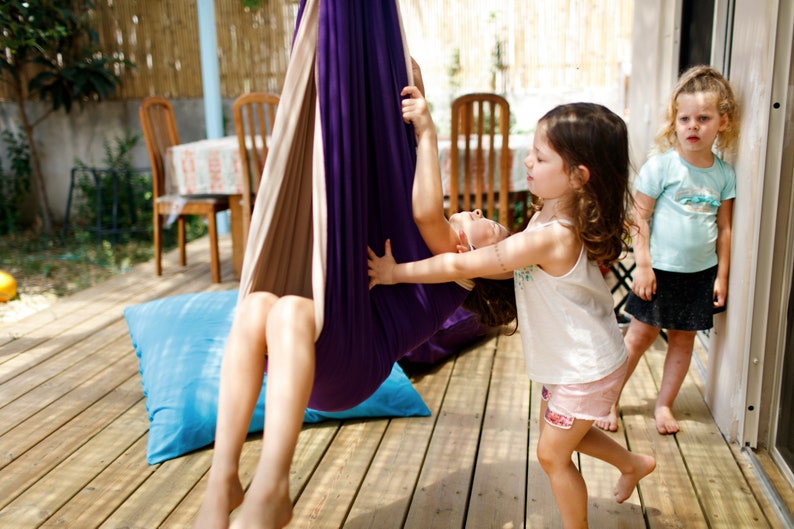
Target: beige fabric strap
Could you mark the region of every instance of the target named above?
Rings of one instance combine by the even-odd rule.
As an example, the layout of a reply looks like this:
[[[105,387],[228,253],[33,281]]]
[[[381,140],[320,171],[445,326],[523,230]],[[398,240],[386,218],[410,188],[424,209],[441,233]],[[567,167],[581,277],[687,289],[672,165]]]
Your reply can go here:
[[[324,323],[324,297],[326,288],[327,234],[327,211],[321,119],[319,108],[316,68],[320,0],[307,0],[295,40],[273,131],[272,144],[265,166],[252,217],[240,281],[240,298],[253,291],[268,291],[280,296],[290,294],[314,299],[316,331],[318,337]],[[412,76],[410,56],[401,22],[406,67],[410,80]]]
[[[322,173],[322,145],[314,128],[319,128],[315,68],[318,22],[319,0],[308,0],[293,48],[274,128],[272,144],[265,166],[253,213],[240,282],[240,297],[252,291],[268,291],[278,295],[293,294],[312,298],[312,254],[325,256],[324,248],[314,248],[313,227],[323,226],[325,214],[324,177]],[[314,286],[320,293],[325,291],[324,279],[317,279]],[[313,188],[323,195],[312,197]],[[322,182],[319,186],[312,183],[313,177]],[[322,304],[318,313],[322,318]],[[305,155],[314,151],[315,156]],[[325,277],[321,270],[318,277]]]

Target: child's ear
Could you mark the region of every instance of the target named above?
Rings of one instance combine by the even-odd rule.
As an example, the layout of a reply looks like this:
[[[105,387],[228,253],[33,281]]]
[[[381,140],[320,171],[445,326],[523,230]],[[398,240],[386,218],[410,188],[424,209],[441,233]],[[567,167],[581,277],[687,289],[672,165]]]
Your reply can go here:
[[[729,118],[727,114],[722,114],[720,117],[720,123],[718,128],[718,132],[722,132],[726,130],[728,128],[729,122]]]
[[[570,180],[573,188],[578,189],[582,187],[589,181],[590,177],[590,172],[588,168],[583,165],[579,165],[573,170]]]

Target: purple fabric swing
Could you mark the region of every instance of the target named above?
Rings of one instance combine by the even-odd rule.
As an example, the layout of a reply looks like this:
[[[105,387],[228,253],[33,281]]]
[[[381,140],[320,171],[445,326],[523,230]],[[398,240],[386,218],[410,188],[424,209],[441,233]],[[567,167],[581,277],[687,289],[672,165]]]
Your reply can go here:
[[[240,284],[240,296],[259,290],[313,297],[319,333],[316,339],[316,375],[309,407],[329,411],[346,409],[367,399],[388,376],[395,361],[430,337],[462,302],[468,292],[454,283],[435,285],[399,285],[368,290],[366,246],[382,254],[384,241],[390,237],[397,261],[417,260],[430,255],[412,219],[411,193],[416,161],[414,131],[401,120],[400,90],[409,83],[410,59],[407,54],[396,0],[303,0],[272,142],[256,204]]]

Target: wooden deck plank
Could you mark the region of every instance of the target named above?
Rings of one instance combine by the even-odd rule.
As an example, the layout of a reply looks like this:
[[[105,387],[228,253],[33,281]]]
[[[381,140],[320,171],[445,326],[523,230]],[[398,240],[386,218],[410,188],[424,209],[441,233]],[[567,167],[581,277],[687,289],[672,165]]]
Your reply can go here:
[[[59,399],[68,392],[80,387],[84,390],[68,400],[69,405],[88,405],[91,401],[88,394],[102,391],[102,386],[85,382],[103,371],[110,370],[115,376],[122,367],[110,367],[120,359],[133,360],[135,365],[128,373],[137,373],[137,361],[131,345],[126,324],[123,320],[121,313],[117,311],[116,321],[100,327],[92,332],[85,328],[87,339],[73,345],[59,354],[47,358],[31,369],[3,384],[3,394],[0,402],[0,434],[5,433],[25,419],[34,419],[42,408],[52,402],[51,416],[54,421],[62,420],[68,416]],[[53,426],[53,422],[41,420],[44,425]]]
[[[9,343],[0,348],[0,355],[4,360],[0,365],[0,384],[90,337],[94,332],[111,324],[122,316],[123,307],[170,295],[176,292],[183,292],[195,289],[191,284],[200,274],[201,266],[186,272],[184,278],[173,278],[163,281],[160,287],[143,291],[137,289],[112,293],[93,304],[92,313],[88,314],[78,310],[65,315],[47,326],[33,330],[30,334]]]
[[[522,527],[524,523],[529,409],[529,380],[526,372],[519,334],[498,336],[498,353],[495,357],[471,493],[471,499],[466,519],[466,527],[472,529]]]
[[[653,412],[657,389],[647,358],[655,354],[664,354],[665,342],[660,338],[640,362],[625,388],[621,400],[621,426],[629,437],[629,443],[632,449],[638,452],[651,454],[656,458],[657,466],[653,473],[643,479],[639,487],[650,528],[705,528],[709,526],[698,504],[691,499],[697,498],[695,490],[688,475],[686,463],[682,458],[673,436],[662,436],[656,430]]]
[[[139,380],[131,376],[116,388],[109,390],[108,394],[67,423],[45,437],[39,438],[36,444],[25,450],[21,447],[18,453],[13,447],[9,453],[12,460],[2,468],[3,479],[0,483],[0,509],[18,496],[66,459],[89,439],[126,412],[133,404],[141,400]],[[14,447],[5,443],[7,438],[3,438],[4,446]],[[7,439],[11,443],[17,439]],[[134,431],[128,433],[133,436]]]
[[[724,438],[715,425],[710,412],[690,372],[682,385],[675,403],[675,411],[681,430],[675,437],[682,457],[687,467],[709,526],[713,528],[758,527],[770,527],[761,511]],[[646,353],[652,373],[661,373],[665,350],[652,349]]]
[[[35,527],[44,522],[100,473],[125,450],[146,434],[148,423],[145,411],[142,406],[135,406],[90,439],[84,439],[82,445],[68,455],[65,459],[4,507],[0,519],[13,521],[16,527]]]
[[[49,312],[28,316],[19,327],[0,329],[0,373],[6,372],[0,398],[0,528],[79,527],[191,528],[205,489],[212,451],[206,448],[158,465],[145,464],[147,421],[136,358],[123,319],[123,306],[181,293],[236,288],[236,282],[210,283],[206,240],[188,244],[190,265],[183,270],[174,261],[158,279],[146,265],[55,305]],[[426,529],[498,527],[559,528],[561,523],[547,479],[536,459],[539,389],[526,379],[518,336],[499,336],[437,365],[408,372],[432,412],[431,417],[356,421],[331,421],[303,427],[293,461],[290,492],[296,503],[293,527],[350,527]],[[591,494],[591,526],[668,528],[781,527],[738,454],[718,432],[699,391],[697,377],[691,372],[676,408],[683,430],[676,437],[656,434],[652,411],[664,346],[650,350],[627,386],[621,405],[621,429],[617,435],[633,450],[657,456],[657,470],[640,483],[639,492],[619,507],[610,496],[618,471],[583,455],[581,466]],[[241,481],[247,486],[257,465],[262,435],[253,433],[244,445],[240,465]],[[221,246],[224,274],[231,276],[230,248]]]
[[[188,528],[192,527],[205,493],[206,485],[212,454],[208,449],[201,449],[208,452],[210,460],[205,471],[199,478],[162,523],[160,527],[177,528]],[[240,461],[240,478],[244,488],[248,487],[254,473],[261,449],[261,438],[252,433],[250,437],[243,446]],[[181,457],[193,457],[191,454]],[[198,477],[197,472],[193,477]]]
[[[658,436],[674,439],[683,464],[687,467],[687,474],[690,478],[703,515],[709,527],[769,527],[769,523],[761,511],[724,438],[717,428],[698,388],[693,373],[689,372],[676,399],[674,412],[681,428],[680,432],[674,436]],[[651,398],[654,399],[659,385],[667,346],[663,340],[658,340],[644,355],[655,383]]]
[[[290,472],[291,476],[290,489],[291,497],[298,497],[316,468],[334,437],[341,422],[334,420],[317,424],[305,425],[299,436]],[[182,527],[187,528],[192,526],[205,492],[206,486],[207,472],[201,478],[164,521],[162,526],[172,528]],[[244,444],[239,465],[240,478],[244,488],[248,487],[255,471],[258,462],[262,444],[261,432],[251,434]],[[182,457],[193,457],[191,454]]]
[[[385,419],[379,420],[363,420],[347,421],[343,424],[295,505],[293,515],[303,527],[335,529],[342,526],[383,436],[389,421]]]
[[[730,447],[740,469],[752,488],[759,505],[764,513],[771,513],[767,518],[771,526],[775,529],[789,529],[794,526],[792,515],[794,511],[794,491],[768,451],[761,449],[742,448],[737,444]],[[751,462],[751,457],[755,457],[755,462]]]
[[[142,436],[114,461],[86,485],[44,523],[41,527],[67,527],[71,528],[94,527],[113,513],[158,467],[146,464],[145,456],[147,437]]]
[[[55,303],[19,321],[11,323],[0,323],[0,363],[6,361],[9,355],[23,347],[31,347],[35,340],[31,335],[53,336],[53,325],[59,325],[59,321],[78,314],[83,320],[101,313],[111,297],[117,300],[124,296],[135,297],[144,300],[154,299],[168,295],[169,289],[174,287],[189,288],[195,291],[198,284],[210,288],[217,285],[203,279],[209,272],[208,264],[203,256],[208,250],[207,238],[203,237],[188,244],[188,265],[183,268],[178,265],[178,254],[176,249],[164,255],[164,263],[172,264],[162,276],[155,276],[152,263],[142,263],[137,265],[128,273],[117,275],[89,289],[82,290],[74,294],[60,299]],[[232,281],[230,257],[222,255],[222,269],[228,268],[229,272],[223,275],[225,282],[220,284],[236,285],[236,281]],[[221,251],[226,253],[230,247],[230,242],[221,243]],[[15,348],[6,347],[14,342],[18,342]]]
[[[209,451],[194,452],[190,457],[181,457],[161,463],[154,473],[150,474],[144,482],[98,527],[109,528],[132,527],[159,528],[172,511],[192,489],[200,478],[209,469],[211,455]]]
[[[35,408],[33,402],[19,410],[12,408],[13,415],[4,413],[6,409],[0,410],[0,421],[7,420],[15,425],[0,437],[4,447],[14,447],[4,453],[0,464],[1,469],[17,459],[28,450],[66,426],[70,429],[77,428],[73,433],[81,432],[82,436],[90,434],[92,430],[84,425],[82,420],[70,425],[69,422],[83,414],[86,409],[90,409],[93,427],[99,427],[103,420],[111,420],[119,413],[112,398],[105,402],[105,397],[112,394],[114,388],[134,378],[136,363],[135,358],[123,358],[116,362],[109,363],[106,368],[84,379],[82,383],[73,389],[65,390],[61,398],[53,399],[51,405],[45,398],[42,408]],[[136,378],[133,384],[128,385],[130,394],[140,393],[140,381]],[[52,383],[53,388],[57,391],[60,378],[55,378]],[[35,399],[37,392],[30,392],[31,399]],[[28,411],[27,419],[21,414]],[[50,388],[42,387],[45,391]],[[41,468],[41,462],[37,466]]]
[[[454,363],[453,371],[427,454],[427,459],[434,463],[423,467],[406,521],[406,527],[462,527],[465,520],[469,492],[493,358],[493,346],[489,344],[475,349],[457,357]]]
[[[411,377],[415,387],[432,413],[429,417],[391,419],[370,468],[344,525],[347,529],[370,528],[386,529],[403,527],[432,436],[451,375],[454,361],[447,361],[431,369],[421,369],[421,375]],[[411,373],[410,367],[406,372]]]
[[[133,359],[126,358],[131,348],[127,336],[112,332],[103,335],[100,330],[103,341],[95,344],[94,352],[88,352],[73,348],[74,354],[65,355],[65,363],[44,361],[41,370],[37,368],[23,376],[19,376],[3,384],[4,394],[7,386],[9,395],[15,398],[0,408],[0,436],[27,419],[31,418],[52,403],[52,408],[48,413],[57,420],[66,408],[91,404],[84,401],[92,395],[102,395],[103,385],[86,384],[87,380],[101,376],[102,372],[110,370],[112,376],[117,375],[119,370],[124,368],[112,369],[113,364],[122,360],[138,362],[133,353]],[[61,400],[65,394],[79,388],[83,389],[74,399]],[[27,383],[27,378],[36,382],[32,385]]]

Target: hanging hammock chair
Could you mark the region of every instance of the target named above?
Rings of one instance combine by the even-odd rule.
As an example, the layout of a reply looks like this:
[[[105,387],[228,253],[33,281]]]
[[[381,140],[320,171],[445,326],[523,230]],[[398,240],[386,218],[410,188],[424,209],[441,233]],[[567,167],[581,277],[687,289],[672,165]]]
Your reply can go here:
[[[367,245],[382,254],[384,240],[390,237],[398,263],[431,256],[413,221],[411,195],[416,159],[414,131],[402,121],[400,90],[409,83],[410,63],[396,0],[303,0],[299,8],[297,28],[269,153],[254,210],[240,284],[240,297],[254,290],[299,295],[314,299],[316,319],[316,374],[309,407],[329,411],[345,409],[365,400],[388,376],[395,361],[430,337],[462,302],[468,292],[456,284],[383,286],[368,290]]]

